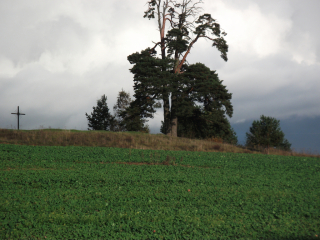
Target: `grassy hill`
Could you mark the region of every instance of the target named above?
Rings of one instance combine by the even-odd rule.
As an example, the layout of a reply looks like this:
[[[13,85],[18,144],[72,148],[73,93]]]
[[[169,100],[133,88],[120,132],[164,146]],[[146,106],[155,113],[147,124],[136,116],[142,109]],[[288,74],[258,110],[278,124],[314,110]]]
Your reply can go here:
[[[151,134],[136,132],[119,132],[97,131],[86,131],[74,130],[52,129],[30,130],[22,130],[0,129],[0,144],[15,144],[41,146],[83,146],[106,147],[131,148],[136,149],[169,150],[191,151],[212,152],[221,152],[244,153],[260,154],[264,151],[251,150],[241,146],[237,146],[221,142],[221,139],[200,140],[196,139],[180,138],[171,137],[161,134]],[[274,149],[270,149],[270,154],[274,155],[297,156],[320,157],[319,155],[315,155],[304,153],[299,153],[292,151],[288,152]]]

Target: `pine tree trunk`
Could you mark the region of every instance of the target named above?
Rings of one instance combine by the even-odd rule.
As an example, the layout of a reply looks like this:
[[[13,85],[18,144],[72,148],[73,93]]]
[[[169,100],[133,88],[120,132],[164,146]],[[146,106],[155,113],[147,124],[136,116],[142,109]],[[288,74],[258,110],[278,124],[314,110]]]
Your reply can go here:
[[[168,131],[166,135],[169,136],[173,137],[177,137],[177,133],[178,119],[176,116],[175,118],[171,119],[170,125]]]
[[[163,125],[164,129],[164,134],[167,134],[169,132],[170,120],[170,111],[169,100],[169,96],[167,92],[166,92],[164,93],[163,94],[163,103],[164,117],[164,121]]]
[[[170,121],[169,130],[167,134],[168,136],[177,137],[178,117],[177,119],[176,113],[177,97],[173,95],[172,94],[171,101],[171,116]]]
[[[177,137],[177,133],[178,119],[177,117],[176,117],[172,119],[171,124],[171,136],[173,137]]]
[[[173,137],[177,137],[178,119],[176,115],[177,100],[179,100],[173,91],[171,94],[171,107],[170,122],[169,129],[170,131],[166,134]],[[179,60],[179,56],[177,50],[175,53],[175,61],[174,74],[178,74],[180,73]],[[173,89],[177,89],[178,88],[174,82],[173,87]]]
[[[169,94],[167,90],[167,86],[165,84],[163,87],[163,95],[162,93],[163,99],[164,121],[164,134],[168,134],[170,126],[170,111],[169,98]],[[160,34],[161,48],[161,54],[163,61],[166,57],[165,44],[164,36],[165,37],[164,33],[165,29],[165,12],[168,5],[168,0],[165,6],[164,4],[164,7],[162,17],[162,22],[161,24],[160,13],[160,8],[159,10],[160,3],[158,6],[158,21]],[[167,71],[166,67],[164,67],[163,66],[162,71]]]

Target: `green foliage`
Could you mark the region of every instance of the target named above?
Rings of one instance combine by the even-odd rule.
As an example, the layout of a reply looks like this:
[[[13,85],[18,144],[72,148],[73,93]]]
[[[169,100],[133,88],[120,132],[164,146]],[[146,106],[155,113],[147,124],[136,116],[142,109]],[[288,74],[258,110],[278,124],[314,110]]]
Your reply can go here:
[[[229,59],[227,58],[228,46],[226,40],[220,35],[224,36],[228,35],[223,31],[222,33],[220,29],[220,24],[216,22],[216,20],[211,17],[211,14],[203,14],[203,15],[199,17],[196,23],[199,24],[194,32],[197,36],[202,37],[206,37],[208,32],[217,37],[213,39],[208,38],[213,42],[211,45],[215,47],[220,51],[221,55],[220,55],[223,60],[227,61]]]
[[[134,75],[134,81],[135,101],[132,102],[126,114],[128,115],[125,121],[131,131],[139,131],[142,129],[147,118],[153,118],[153,114],[157,111],[154,109],[159,107],[158,99],[159,100],[163,98],[163,93],[169,91],[168,87],[170,80],[173,76],[168,71],[162,71],[163,68],[166,68],[172,64],[172,60],[168,59],[160,59],[154,56],[157,54],[148,47],[146,50],[132,54],[128,58],[129,62],[134,65],[130,70]]]
[[[176,95],[179,96],[180,103],[183,103],[179,107],[177,111],[177,115],[182,117],[188,115],[187,111],[192,112],[192,107],[190,111],[190,103],[195,106],[195,103],[203,104],[202,105],[205,111],[210,112],[214,110],[220,110],[224,115],[224,113],[231,117],[233,113],[233,109],[230,99],[231,101],[232,94],[227,92],[229,91],[226,88],[222,83],[223,81],[219,79],[217,74],[201,63],[197,63],[189,66],[185,66],[183,74],[179,74],[179,87],[177,88]],[[183,114],[179,114],[181,110]]]
[[[189,39],[189,34],[188,30],[184,27],[181,27],[181,29],[178,28],[174,28],[168,31],[166,40],[168,41],[168,46],[167,44],[168,52],[168,56],[171,57],[174,53],[181,54],[187,51],[190,38]]]
[[[253,121],[252,125],[250,128],[250,133],[246,133],[246,145],[249,147],[263,147],[267,148],[274,147],[288,151],[290,149],[291,145],[288,140],[284,138],[284,134],[280,128],[280,120],[276,120],[275,118],[269,117],[262,115],[259,121],[257,120]]]
[[[319,235],[320,215],[320,192],[318,181],[320,177],[320,165],[319,158],[292,157],[248,154],[191,152],[181,151],[160,151],[93,147],[44,147],[1,144],[0,149],[0,239],[151,239],[314,239]]]
[[[175,81],[178,82],[178,86],[174,91],[179,100],[177,106],[176,114],[178,118],[178,136],[182,137],[199,138],[205,139],[206,138],[218,137],[224,139],[225,142],[236,144],[237,142],[237,138],[235,133],[231,127],[226,115],[232,118],[233,111],[233,107],[231,103],[231,99],[232,95],[222,83],[215,71],[212,71],[202,63],[198,63],[183,67],[184,73],[177,75]],[[164,131],[163,126],[160,130]]]
[[[88,126],[92,129],[87,130],[97,130],[120,131],[137,131],[149,133],[150,131],[148,125],[144,124],[148,121],[144,117],[142,110],[137,103],[141,99],[137,99],[133,102],[130,97],[130,94],[123,90],[118,93],[117,101],[113,108],[115,113],[113,117],[109,112],[109,109],[107,105],[107,98],[104,94],[97,102],[97,107],[93,107],[93,111],[90,116],[86,113],[89,122]]]
[[[88,130],[112,130],[113,128],[114,120],[113,116],[109,113],[109,109],[107,103],[107,97],[103,94],[100,99],[97,102],[97,106],[93,107],[93,111],[91,115],[85,114],[88,120],[88,126],[89,126]]]
[[[163,68],[169,68],[173,64],[172,60],[168,59],[161,59],[156,57],[156,52],[151,50],[152,49],[148,48],[139,53],[137,52],[128,56],[128,61],[134,65],[129,71],[134,74],[134,88],[135,106],[139,106],[141,114],[143,118],[152,118],[155,111],[154,107],[156,103],[156,100],[162,99],[162,94],[172,80],[170,79],[173,77],[171,73],[166,71],[162,71]]]
[[[121,123],[121,127],[122,125],[126,131],[136,131],[150,133],[150,131],[148,125],[146,124],[147,120],[141,116],[143,116],[142,110],[137,103],[140,99],[136,99],[136,100],[130,103],[129,107],[120,113],[120,117],[123,119]]]
[[[178,118],[178,136],[201,138],[221,137],[227,142],[236,143],[237,139],[235,133],[231,128],[230,124],[225,115],[232,116],[233,112],[233,108],[231,102],[232,95],[222,83],[215,71],[212,71],[203,64],[199,63],[193,64],[188,66],[184,65],[183,69],[184,73],[179,75],[173,74],[167,71],[161,71],[163,67],[168,68],[174,63],[169,59],[159,59],[154,56],[155,53],[150,53],[150,48],[140,53],[136,53],[129,56],[128,59],[134,66],[130,70],[134,75],[134,87],[136,100],[133,105],[136,107],[135,114],[130,114],[138,119],[141,115],[143,118],[152,117],[155,111],[156,101],[163,97],[162,93],[166,90],[172,92],[178,99],[175,106],[175,114]],[[139,127],[142,123],[134,124],[138,121],[133,121],[134,117],[131,117],[128,123]],[[161,130],[162,133],[167,133],[162,123]],[[133,131],[137,131],[137,128],[133,128]]]
[[[209,112],[206,112],[203,107],[194,107],[192,115],[184,118],[179,118],[178,132],[178,136],[182,137],[202,139],[215,138],[221,138],[224,142],[236,145],[238,141],[237,137],[235,132],[231,126],[228,120],[225,116],[222,111],[217,110],[213,110]]]

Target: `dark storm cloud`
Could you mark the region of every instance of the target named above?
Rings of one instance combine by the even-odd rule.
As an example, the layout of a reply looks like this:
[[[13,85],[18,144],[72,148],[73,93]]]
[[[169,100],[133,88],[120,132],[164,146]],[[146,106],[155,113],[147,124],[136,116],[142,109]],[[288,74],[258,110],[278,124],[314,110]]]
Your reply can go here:
[[[280,121],[280,127],[284,134],[286,139],[292,144],[291,148],[296,151],[308,153],[313,154],[320,154],[320,116],[312,117],[301,117],[293,115],[288,118],[284,119],[276,119]],[[255,119],[249,120],[244,121],[246,122],[232,124],[232,126],[237,133],[239,144],[244,145],[246,140],[246,133],[249,133],[251,125],[254,120],[260,120],[260,116]]]

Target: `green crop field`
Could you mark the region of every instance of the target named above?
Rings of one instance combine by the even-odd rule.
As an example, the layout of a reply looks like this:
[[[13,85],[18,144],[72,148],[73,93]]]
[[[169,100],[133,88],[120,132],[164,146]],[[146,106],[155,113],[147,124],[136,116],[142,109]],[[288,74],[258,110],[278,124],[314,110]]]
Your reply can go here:
[[[95,147],[53,147],[0,144],[0,239],[289,239],[319,239],[320,231],[320,158],[315,158],[253,154],[147,150]]]

